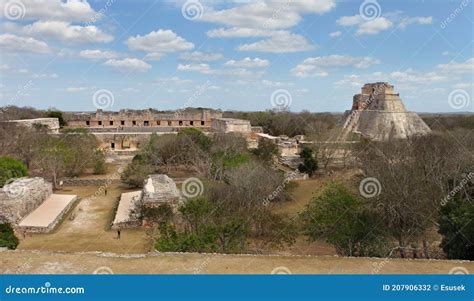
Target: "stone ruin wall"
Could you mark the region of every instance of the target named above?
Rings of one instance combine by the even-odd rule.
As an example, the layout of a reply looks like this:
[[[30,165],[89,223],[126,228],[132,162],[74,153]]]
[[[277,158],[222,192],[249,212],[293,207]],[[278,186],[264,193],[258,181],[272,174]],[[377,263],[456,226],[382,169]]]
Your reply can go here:
[[[69,127],[76,128],[98,128],[109,129],[132,128],[145,128],[149,127],[160,128],[165,128],[169,127],[173,128],[186,127],[210,128],[212,118],[221,118],[223,113],[206,110],[201,110],[189,111],[185,110],[168,113],[160,113],[149,110],[143,110],[139,111],[131,110],[123,110],[116,112],[97,110],[96,112],[70,113],[66,114],[65,117]]]
[[[52,184],[44,180],[43,178],[36,177],[34,178],[24,178],[18,179],[11,183],[4,186],[0,191],[0,222],[8,222],[13,225],[17,225],[19,221],[43,203],[52,193]]]
[[[252,128],[250,122],[251,121],[246,120],[227,118],[217,118],[212,120],[212,126],[211,128],[213,132],[228,133],[233,132],[238,133],[249,134],[252,132]]]
[[[30,128],[36,125],[38,125],[45,126],[51,133],[55,134],[59,134],[59,131],[60,127],[58,118],[38,118],[34,119],[30,119],[12,120],[6,121],[8,122],[23,126]]]

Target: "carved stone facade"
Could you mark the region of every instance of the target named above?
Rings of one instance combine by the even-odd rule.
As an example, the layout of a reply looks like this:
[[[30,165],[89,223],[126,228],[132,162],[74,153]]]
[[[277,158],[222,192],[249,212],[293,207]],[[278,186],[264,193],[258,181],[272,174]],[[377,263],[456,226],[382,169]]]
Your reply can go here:
[[[4,187],[0,189],[0,223],[7,222],[17,226],[19,221],[34,210],[41,205],[44,200],[52,194],[52,184],[44,180],[43,178],[36,177],[34,178],[20,178],[8,184],[4,185]]]
[[[252,128],[250,122],[251,121],[246,120],[230,118],[217,118],[212,120],[212,124],[211,129],[214,132],[226,133],[230,133],[232,132],[237,133],[248,134],[252,132]]]
[[[143,190],[143,197],[142,202],[144,207],[159,207],[160,205],[167,204],[171,206],[175,211],[182,204],[184,200],[182,197],[180,192],[177,188],[175,182],[171,178],[166,175],[162,174],[149,175],[149,177],[145,180],[145,184]]]
[[[121,194],[119,205],[112,225],[112,229],[129,228],[138,227],[143,223],[145,226],[148,222],[142,213],[142,208],[156,208],[162,205],[169,205],[176,214],[179,207],[184,203],[184,199],[173,180],[165,174],[151,174],[145,180],[143,190],[131,192]]]
[[[160,112],[151,110],[121,110],[117,112],[97,110],[96,112],[79,112],[66,114],[65,117],[69,127],[76,128],[88,128],[92,131],[126,131],[153,129],[161,129],[165,131],[170,131],[184,127],[210,128],[212,118],[222,118],[222,113],[209,110],[191,109],[173,112]]]

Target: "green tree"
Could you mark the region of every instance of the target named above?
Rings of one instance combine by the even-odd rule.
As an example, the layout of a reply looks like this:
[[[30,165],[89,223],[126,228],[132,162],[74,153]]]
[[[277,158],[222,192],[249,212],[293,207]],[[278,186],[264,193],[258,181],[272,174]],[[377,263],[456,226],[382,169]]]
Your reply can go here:
[[[298,166],[298,170],[303,173],[306,173],[311,177],[318,167],[318,163],[316,159],[314,157],[313,151],[311,148],[307,147],[303,147],[303,148],[300,154],[300,158],[304,161]]]
[[[466,188],[459,192],[442,207],[441,206],[439,221],[439,233],[443,236],[441,246],[449,259],[453,259],[474,260],[474,189],[474,185],[470,184],[466,184]]]
[[[55,189],[58,186],[57,179],[68,171],[67,166],[71,165],[74,159],[74,153],[69,145],[60,137],[52,136],[48,136],[42,143],[40,149],[40,157],[39,159],[41,168],[44,174],[51,179]]]
[[[254,154],[261,160],[265,162],[271,162],[273,158],[273,157],[278,155],[278,149],[277,145],[273,142],[267,139],[263,139],[259,141],[258,146],[254,151]]]
[[[28,176],[28,172],[26,166],[21,161],[8,157],[0,157],[0,187],[3,187],[7,181],[13,178],[18,178]]]
[[[301,215],[304,231],[311,241],[322,239],[335,246],[338,253],[345,256],[383,256],[387,250],[382,247],[386,244],[383,238],[383,233],[378,225],[378,220],[375,215],[364,209],[361,203],[341,184],[335,183],[331,183],[324,189],[322,193],[311,201]]]
[[[121,175],[121,181],[126,184],[132,187],[143,187],[144,181],[148,176],[154,172],[154,170],[152,166],[148,164],[139,163],[132,160],[132,163],[128,164],[124,170]]]
[[[170,222],[174,216],[171,206],[167,204],[163,204],[157,207],[146,207],[142,208],[142,212],[143,218],[149,221],[157,223],[161,225],[162,224],[166,224]]]
[[[169,224],[162,224],[160,227],[160,236],[155,245],[156,249],[162,251],[211,252],[238,253],[246,248],[247,244],[247,238],[250,234],[250,228],[247,221],[243,218],[227,216],[224,219],[220,211],[220,207],[210,202],[203,197],[192,199],[178,209],[183,217],[183,227],[179,231],[176,226]]]
[[[63,127],[67,125],[67,122],[65,120],[61,111],[53,110],[49,110],[46,115],[47,117],[54,118],[58,118],[59,123],[60,127]]]
[[[211,145],[211,141],[201,130],[194,128],[183,128],[185,129],[181,129],[178,133],[178,138],[183,139],[185,143],[186,144],[193,143],[197,145],[203,150],[209,150],[209,149]]]
[[[94,153],[93,162],[93,173],[96,174],[105,174],[106,172],[105,156],[104,151],[100,150],[96,150]]]
[[[6,223],[4,224],[0,224],[0,247],[5,247],[9,249],[14,249],[18,246],[19,242],[18,238],[15,235],[13,229],[10,224]]]

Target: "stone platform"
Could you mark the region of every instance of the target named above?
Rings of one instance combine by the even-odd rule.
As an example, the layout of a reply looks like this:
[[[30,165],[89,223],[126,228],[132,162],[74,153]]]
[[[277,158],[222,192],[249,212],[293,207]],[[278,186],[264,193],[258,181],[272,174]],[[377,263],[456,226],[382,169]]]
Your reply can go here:
[[[141,199],[142,195],[142,191],[133,191],[135,192],[122,193],[120,199],[116,214],[114,220],[112,224],[112,229],[136,227],[140,225],[140,221],[138,217],[138,204]]]
[[[78,196],[74,195],[51,194],[42,204],[23,219],[22,219],[18,225],[19,229],[29,232],[35,232],[46,233],[52,231],[78,199]]]

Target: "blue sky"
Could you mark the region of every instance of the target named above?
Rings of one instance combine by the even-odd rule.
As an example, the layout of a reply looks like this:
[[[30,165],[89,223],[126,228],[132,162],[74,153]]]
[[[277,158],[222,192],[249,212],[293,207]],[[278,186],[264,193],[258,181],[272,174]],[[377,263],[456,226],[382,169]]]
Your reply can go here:
[[[18,0],[0,0],[1,23],[0,40],[1,60],[0,105],[32,106],[38,108],[55,107],[62,110],[81,110],[138,108],[176,109],[189,106],[241,110],[264,110],[286,106],[292,111],[339,112],[350,109],[353,97],[366,82],[385,81],[394,84],[409,110],[421,112],[447,112],[474,111],[473,5],[471,0],[453,1],[405,0],[401,1],[303,0],[259,1],[156,1],[92,0],[88,1]]]

